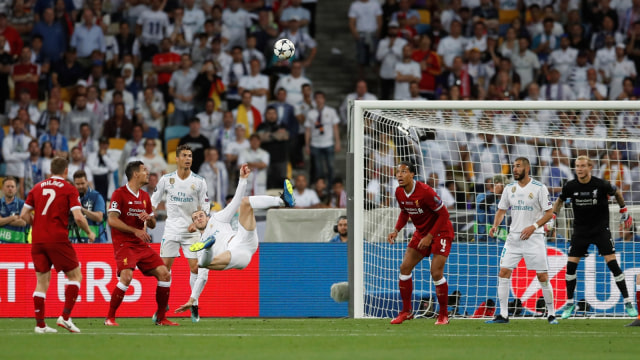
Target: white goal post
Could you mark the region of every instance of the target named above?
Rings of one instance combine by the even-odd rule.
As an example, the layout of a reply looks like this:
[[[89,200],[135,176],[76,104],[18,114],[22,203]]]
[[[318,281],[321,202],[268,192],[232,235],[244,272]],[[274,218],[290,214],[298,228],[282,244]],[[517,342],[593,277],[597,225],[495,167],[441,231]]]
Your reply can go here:
[[[449,208],[456,236],[445,270],[449,285],[451,315],[455,317],[479,317],[478,312],[492,300],[497,304],[497,280],[499,256],[503,246],[507,225],[502,226],[497,239],[488,238],[488,219],[495,210],[493,191],[499,191],[493,180],[512,181],[510,164],[519,156],[527,156],[532,164],[532,177],[548,186],[554,199],[563,183],[573,178],[573,163],[578,155],[588,155],[594,162],[593,175],[605,178],[623,188],[624,197],[634,219],[640,218],[640,101],[352,101],[349,110],[349,148],[347,161],[349,206],[350,316],[357,318],[388,318],[396,315],[401,307],[398,286],[399,265],[412,233],[410,222],[398,237],[397,245],[386,244],[386,236],[396,223],[400,208],[395,203],[393,170],[398,161],[407,160],[416,163],[419,181],[441,184],[437,190]],[[575,297],[580,309],[576,316],[597,317],[625,317],[621,295],[602,258],[593,245],[578,267],[578,282]],[[556,229],[548,238],[549,274],[554,291],[556,310],[566,303],[565,269],[574,213],[567,204],[558,216]],[[617,206],[613,200],[610,204],[610,227],[613,240],[620,235],[623,239],[615,243],[617,257],[624,272],[630,297],[635,299],[635,275],[640,273],[640,240],[640,234],[619,231]],[[519,265],[512,275],[510,298],[517,316],[541,316],[539,304],[540,289],[534,274]],[[429,273],[429,262],[426,258],[414,270],[413,310],[420,316],[432,316],[435,292]]]

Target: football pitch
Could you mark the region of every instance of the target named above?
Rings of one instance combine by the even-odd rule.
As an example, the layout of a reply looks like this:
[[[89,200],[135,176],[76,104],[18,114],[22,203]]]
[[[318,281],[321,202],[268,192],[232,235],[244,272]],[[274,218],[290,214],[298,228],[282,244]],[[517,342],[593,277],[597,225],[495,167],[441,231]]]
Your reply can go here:
[[[74,335],[55,325],[55,319],[49,318],[47,324],[60,330],[58,334],[35,334],[33,330],[35,321],[31,319],[0,319],[0,359],[225,359],[488,359],[637,359],[640,328],[623,327],[632,320],[565,320],[554,326],[548,325],[545,319],[529,320],[515,320],[503,325],[489,325],[480,320],[454,320],[447,326],[433,326],[435,319],[416,319],[400,325],[390,325],[389,320],[309,319],[204,318],[194,325],[188,318],[176,319],[182,326],[176,327],[159,327],[152,324],[150,319],[119,318],[120,327],[104,327],[102,319],[73,319],[83,333]]]

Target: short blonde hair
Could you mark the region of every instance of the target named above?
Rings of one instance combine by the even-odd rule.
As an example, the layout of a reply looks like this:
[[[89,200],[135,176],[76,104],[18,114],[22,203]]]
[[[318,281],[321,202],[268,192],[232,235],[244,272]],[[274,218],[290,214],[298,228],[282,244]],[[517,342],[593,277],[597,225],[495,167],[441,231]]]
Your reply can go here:
[[[581,155],[576,158],[576,162],[580,160],[584,160],[587,161],[588,166],[593,166],[593,162],[592,161],[588,156],[585,155]]]

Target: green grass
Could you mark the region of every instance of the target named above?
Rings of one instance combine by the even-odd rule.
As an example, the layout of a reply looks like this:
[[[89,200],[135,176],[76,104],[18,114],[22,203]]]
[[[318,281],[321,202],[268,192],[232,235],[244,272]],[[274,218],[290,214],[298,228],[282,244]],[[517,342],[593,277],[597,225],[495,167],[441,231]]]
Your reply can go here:
[[[71,334],[62,329],[56,334],[33,334],[35,323],[33,319],[0,319],[0,359],[170,359],[174,360],[193,359],[321,359],[325,360],[342,359],[408,359],[581,359],[639,359],[638,344],[640,328],[623,327],[632,320],[566,320],[555,326],[548,325],[546,320],[515,320],[505,325],[489,325],[480,320],[454,320],[447,326],[433,326],[434,319],[418,319],[392,326],[388,320],[314,319],[203,319],[195,325],[188,319],[177,319],[181,327],[155,327],[149,319],[118,319],[121,327],[106,327],[102,325],[103,319],[79,319],[74,319],[82,334]],[[55,326],[55,319],[47,319],[48,326]]]

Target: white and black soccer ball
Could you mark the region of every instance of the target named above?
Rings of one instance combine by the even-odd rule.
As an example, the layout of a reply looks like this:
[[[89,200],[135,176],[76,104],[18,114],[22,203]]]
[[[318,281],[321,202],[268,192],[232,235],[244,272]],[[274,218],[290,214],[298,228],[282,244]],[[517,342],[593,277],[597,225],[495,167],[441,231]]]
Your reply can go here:
[[[274,54],[281,60],[287,60],[291,58],[295,53],[295,47],[293,42],[288,39],[284,38],[277,41],[274,46]]]

